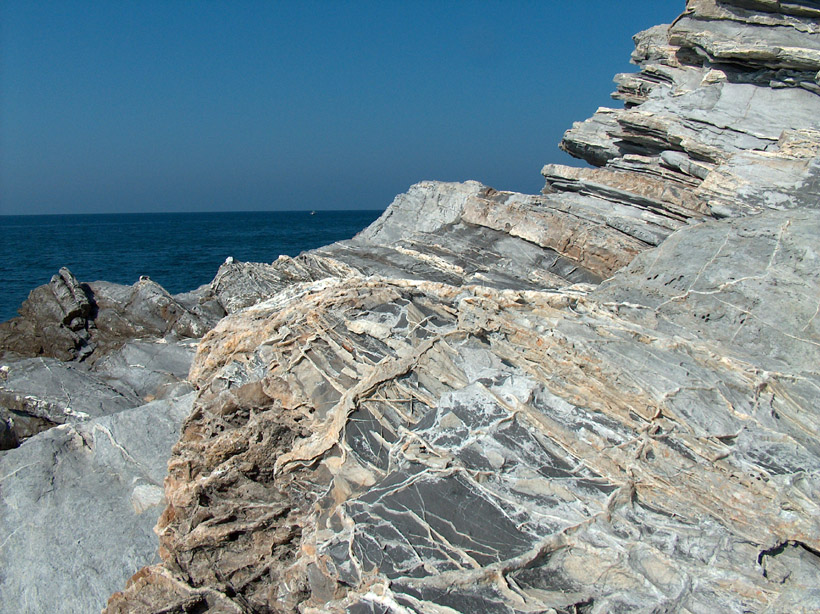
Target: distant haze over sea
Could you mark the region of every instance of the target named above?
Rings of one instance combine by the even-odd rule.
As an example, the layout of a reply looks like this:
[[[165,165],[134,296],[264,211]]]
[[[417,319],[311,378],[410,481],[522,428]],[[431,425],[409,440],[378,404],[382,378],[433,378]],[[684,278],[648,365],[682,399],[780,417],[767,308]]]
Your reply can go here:
[[[47,283],[60,267],[66,266],[83,282],[101,280],[130,285],[146,274],[173,294],[190,290],[211,281],[227,256],[243,261],[272,262],[281,254],[294,256],[303,251],[350,238],[377,218],[382,211],[248,212],[21,216],[1,216],[3,240],[0,244],[0,322],[17,316],[17,309],[34,287]]]

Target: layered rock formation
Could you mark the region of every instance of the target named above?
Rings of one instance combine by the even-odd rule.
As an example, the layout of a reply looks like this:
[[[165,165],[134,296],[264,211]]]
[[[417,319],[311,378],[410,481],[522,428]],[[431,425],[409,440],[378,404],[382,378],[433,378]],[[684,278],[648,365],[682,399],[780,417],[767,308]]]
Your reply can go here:
[[[71,423],[35,436],[0,459],[0,487],[13,498],[0,517],[0,586],[15,611],[91,611],[94,600],[52,598],[17,560],[32,530],[15,528],[36,503],[20,493],[48,491],[48,466],[35,459],[67,457],[54,471],[59,498],[88,491],[87,477],[66,479],[62,467],[111,461],[103,433],[135,412],[172,422],[192,403],[169,461],[163,499],[156,491],[157,479],[117,460],[111,497],[88,500],[89,509],[164,509],[158,523],[160,563],[142,569],[109,601],[106,612],[346,612],[350,614],[428,612],[812,612],[820,609],[820,273],[820,54],[820,7],[816,2],[691,0],[671,26],[658,26],[635,37],[639,73],[616,78],[623,109],[603,109],[567,132],[561,146],[596,168],[544,167],[545,189],[539,196],[500,192],[479,184],[419,183],[397,198],[377,222],[353,239],[267,265],[227,261],[210,285],[176,298],[156,290],[76,283],[63,271],[0,336],[7,353],[7,398],[22,398],[27,379],[14,370],[40,365],[95,377],[99,399],[110,389],[133,404],[155,395],[179,399],[78,423],[64,410],[79,405],[52,394],[46,421]],[[125,566],[151,564],[152,548],[121,558],[118,573],[94,579],[96,596],[123,577]],[[187,381],[180,371],[189,354],[163,351],[211,329],[200,342]],[[124,531],[102,522],[109,550]],[[72,558],[73,546],[61,543],[56,558]],[[50,503],[41,514],[64,514],[65,507]],[[71,570],[50,568],[67,585]],[[127,301],[136,291],[156,299]]]

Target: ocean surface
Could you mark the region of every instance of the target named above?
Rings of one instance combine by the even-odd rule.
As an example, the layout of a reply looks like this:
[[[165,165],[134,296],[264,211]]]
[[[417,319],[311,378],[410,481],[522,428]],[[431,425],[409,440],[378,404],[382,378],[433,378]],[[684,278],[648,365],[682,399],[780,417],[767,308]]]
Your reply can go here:
[[[194,289],[212,280],[221,264],[230,256],[242,261],[273,262],[280,254],[294,256],[303,251],[352,237],[378,217],[382,211],[318,211],[313,215],[309,212],[247,212],[21,216],[0,216],[0,322],[17,316],[17,309],[34,287],[47,283],[62,265],[68,267],[82,283],[101,280],[131,285],[145,274],[174,294]]]

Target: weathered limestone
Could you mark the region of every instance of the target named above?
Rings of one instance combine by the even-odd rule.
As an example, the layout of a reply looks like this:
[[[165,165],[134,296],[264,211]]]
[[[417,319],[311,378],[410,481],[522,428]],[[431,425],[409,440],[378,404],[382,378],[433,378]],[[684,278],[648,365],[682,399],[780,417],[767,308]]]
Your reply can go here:
[[[698,0],[687,3],[687,11],[670,26],[658,26],[636,36],[636,50],[632,59],[642,67],[639,74],[619,75],[616,97],[626,102],[626,109],[600,109],[593,118],[577,124],[565,135],[561,148],[598,166],[629,171],[635,185],[667,169],[682,174],[677,178],[665,177],[662,183],[672,188],[688,177],[696,191],[686,197],[695,204],[693,218],[707,210],[717,217],[754,213],[766,208],[817,206],[817,150],[820,109],[816,76],[820,63],[820,30],[817,7],[795,3]],[[561,182],[554,182],[548,167],[545,172],[548,187],[565,189]],[[798,139],[809,147],[798,151],[790,144]],[[630,154],[641,160],[637,166],[629,160]],[[670,204],[679,206],[675,195]]]
[[[815,1],[691,0],[681,18],[635,36],[638,73],[616,77],[624,109],[603,109],[568,132],[561,146],[597,168],[543,167],[546,187],[540,196],[498,191],[478,183],[416,183],[356,238],[269,264],[226,261],[210,285],[173,297],[147,279],[130,287],[79,283],[64,271],[34,295],[22,318],[0,327],[0,347],[7,351],[0,383],[24,400],[38,380],[14,379],[25,364],[45,366],[138,404],[153,398],[170,399],[128,411],[100,401],[100,418],[53,427],[0,458],[0,532],[0,590],[13,612],[92,611],[115,589],[105,612],[495,613],[722,612],[814,612],[820,610],[820,249],[820,124],[817,58],[820,8]],[[160,498],[157,469],[171,432],[186,413]],[[94,553],[81,555],[66,537],[73,522],[84,537],[102,531]],[[0,415],[0,443],[17,446],[19,423],[19,413]],[[82,570],[112,564],[77,595],[75,569],[59,560],[76,560]],[[161,502],[158,560],[145,522]],[[78,406],[74,393],[49,400],[56,416]],[[39,576],[22,565],[29,542],[38,544]],[[135,441],[136,425],[149,430],[161,423],[163,436]],[[31,353],[75,360],[20,359]],[[186,368],[197,338],[202,337],[191,369]],[[56,606],[51,586],[65,587]]]
[[[605,612],[663,607],[691,612],[810,611],[820,606],[820,508],[820,449],[815,405],[820,336],[814,316],[820,291],[816,263],[794,257],[816,245],[819,213],[806,210],[799,214],[777,213],[691,227],[642,257],[597,291],[526,292],[409,281],[351,278],[297,286],[223,321],[203,341],[191,374],[201,391],[170,463],[166,492],[170,504],[158,525],[165,567],[146,571],[110,603],[108,612],[142,612],[157,604],[196,603],[205,611],[301,611],[305,612],[414,611],[572,611],[573,607]],[[762,319],[771,307],[756,303],[761,295],[779,305],[789,296],[791,318],[774,326]],[[703,313],[725,304],[733,317],[748,310],[749,326],[716,313],[712,322]],[[726,284],[725,271],[739,274]]]

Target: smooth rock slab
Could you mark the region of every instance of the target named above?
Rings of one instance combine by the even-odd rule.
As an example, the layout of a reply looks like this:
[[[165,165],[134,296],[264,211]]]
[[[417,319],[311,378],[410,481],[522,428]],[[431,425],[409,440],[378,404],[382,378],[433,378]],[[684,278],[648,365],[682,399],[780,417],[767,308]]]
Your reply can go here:
[[[178,341],[154,340],[135,340],[125,344],[96,363],[95,372],[118,389],[123,390],[147,402],[158,399],[180,396],[190,390],[186,380],[195,352],[198,340],[187,339]]]
[[[0,418],[6,421],[11,432],[20,440],[53,425],[79,421],[111,414],[140,405],[139,397],[132,392],[118,388],[77,363],[67,363],[51,358],[33,358],[9,362],[0,375]]]
[[[757,216],[718,223],[714,222],[683,230],[671,237],[660,250],[640,256],[618,276],[603,284],[595,293],[597,299],[610,304],[625,317],[654,326],[669,333],[710,340],[722,351],[774,371],[817,371],[820,357],[820,209],[802,209],[797,211],[769,212]]]
[[[110,594],[122,586],[141,566],[157,561],[154,526],[164,504],[163,481],[166,471],[166,460],[178,435],[179,426],[190,410],[193,394],[171,401],[161,401],[84,423],[53,428],[26,441],[23,445],[0,456],[0,611],[4,614],[71,614],[100,612]]]

